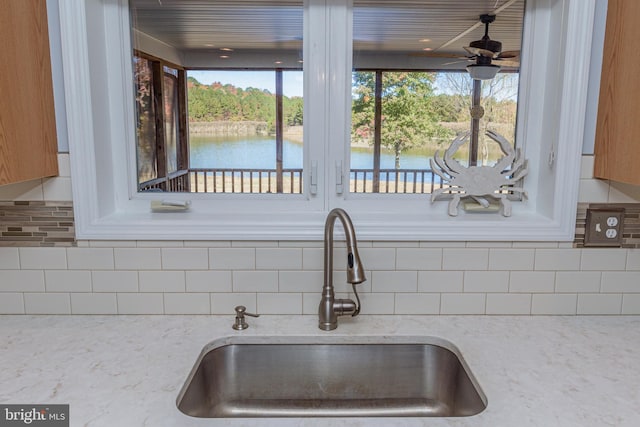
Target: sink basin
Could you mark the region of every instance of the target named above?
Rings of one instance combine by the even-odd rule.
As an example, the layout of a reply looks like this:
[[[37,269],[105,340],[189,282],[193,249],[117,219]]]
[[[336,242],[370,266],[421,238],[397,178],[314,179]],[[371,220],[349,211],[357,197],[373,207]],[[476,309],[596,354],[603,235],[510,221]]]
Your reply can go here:
[[[394,340],[375,338],[324,339],[303,337],[297,339],[280,337],[267,343],[254,337],[254,341],[228,339],[212,343],[204,348],[182,389],[177,400],[178,409],[187,415],[204,418],[236,417],[460,417],[478,414],[486,408],[486,398],[454,344],[436,338],[415,340]]]

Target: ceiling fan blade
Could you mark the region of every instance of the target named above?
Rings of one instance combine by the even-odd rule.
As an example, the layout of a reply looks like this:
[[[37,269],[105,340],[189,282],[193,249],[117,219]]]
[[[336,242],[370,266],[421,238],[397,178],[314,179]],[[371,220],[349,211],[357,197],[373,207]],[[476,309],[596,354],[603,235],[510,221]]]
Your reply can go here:
[[[518,60],[510,59],[495,59],[491,62],[502,67],[511,67],[518,68],[520,67],[520,63]]]
[[[478,48],[466,46],[462,47],[468,52],[473,55],[480,56],[482,56],[490,58],[494,58],[496,55],[496,53],[489,50]]]
[[[506,51],[500,52],[496,59],[512,59],[519,58],[520,56],[520,51],[518,50],[512,50],[510,51]]]

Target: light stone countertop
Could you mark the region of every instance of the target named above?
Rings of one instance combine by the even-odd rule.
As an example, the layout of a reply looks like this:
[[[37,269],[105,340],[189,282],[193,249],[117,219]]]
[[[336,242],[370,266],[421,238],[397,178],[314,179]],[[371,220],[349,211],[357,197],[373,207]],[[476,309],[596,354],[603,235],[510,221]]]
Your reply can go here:
[[[489,426],[493,427],[562,426],[581,427],[638,426],[640,422],[640,317],[388,316],[362,316],[352,319],[341,318],[338,330],[324,333],[318,329],[316,316],[264,316],[247,319],[252,327],[242,332],[231,330],[234,315],[224,316],[0,316],[0,403],[41,404],[70,404],[71,426],[109,427],[168,426],[285,426]],[[194,419],[176,410],[176,397],[203,347],[211,341],[228,336],[264,337],[269,336],[324,336],[328,334],[344,337],[359,336],[431,336],[443,338],[457,346],[487,397],[489,407],[479,415],[465,418],[412,418]]]

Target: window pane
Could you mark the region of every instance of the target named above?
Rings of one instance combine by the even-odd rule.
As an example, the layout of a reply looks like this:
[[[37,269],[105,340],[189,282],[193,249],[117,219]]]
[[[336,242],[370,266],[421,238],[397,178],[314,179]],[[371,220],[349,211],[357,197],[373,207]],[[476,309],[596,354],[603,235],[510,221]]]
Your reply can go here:
[[[430,162],[437,150],[442,155],[456,137],[469,133],[469,139],[452,154],[465,168],[471,165],[492,165],[504,155],[497,143],[484,134],[489,130],[497,132],[515,145],[519,56],[524,9],[524,0],[509,2],[499,9],[488,31],[491,40],[501,40],[501,47],[496,47],[491,58],[480,57],[488,51],[473,55],[469,49],[485,36],[486,26],[480,22],[480,15],[487,13],[486,6],[478,2],[477,15],[472,12],[473,5],[466,6],[464,18],[457,8],[422,0],[389,2],[381,0],[354,0],[353,17],[353,67],[350,192],[428,193],[442,186],[441,177],[432,173]],[[501,67],[495,78],[483,81],[471,79],[466,67],[481,63]]]
[[[136,112],[137,154],[138,183],[157,178],[155,141],[156,135],[152,93],[152,73],[150,61],[146,59],[134,56],[134,68]]]
[[[163,97],[154,103],[163,103],[164,111],[155,112],[154,120],[161,132],[156,131],[156,139],[163,143],[153,145],[158,179],[140,186],[141,191],[150,190],[239,193],[302,193],[302,125],[302,62],[303,0],[243,0],[214,2],[207,0],[157,2],[145,0],[129,0],[134,48],[140,55],[151,59],[153,72],[159,73]],[[151,160],[139,157],[140,164]]]
[[[197,190],[213,188],[218,192],[287,193],[300,193],[302,187],[301,176],[303,160],[302,143],[303,108],[302,87],[302,71],[289,71],[208,70],[188,72],[188,86],[190,149],[191,168],[198,169]],[[282,75],[282,87],[276,84],[278,74]],[[281,91],[282,105],[278,106],[279,91]],[[280,124],[278,109],[283,110]],[[282,178],[277,177],[282,169]]]
[[[165,68],[163,93],[164,103],[165,149],[166,153],[167,172],[170,173],[177,171],[177,145],[179,128],[178,113],[178,94],[177,77],[170,71],[175,71],[177,75],[177,70],[173,70]]]

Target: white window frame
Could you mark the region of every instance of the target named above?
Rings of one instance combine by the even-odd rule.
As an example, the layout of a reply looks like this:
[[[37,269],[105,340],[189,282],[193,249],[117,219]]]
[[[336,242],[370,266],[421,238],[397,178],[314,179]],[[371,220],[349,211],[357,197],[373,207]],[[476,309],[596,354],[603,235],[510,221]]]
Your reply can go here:
[[[351,5],[345,0],[306,0],[305,5],[304,65],[305,102],[304,195],[272,195],[138,194],[135,185],[135,154],[128,12],[124,0],[59,0],[61,33],[76,231],[78,239],[215,240],[321,240],[325,216],[331,208],[343,207],[351,214],[361,240],[573,241],[584,127],[595,0],[531,0],[527,2],[520,83],[518,141],[523,144],[531,168],[525,183],[530,199],[514,204],[512,216],[468,214],[448,217],[446,202],[430,203],[428,195],[348,194],[349,124],[351,107],[351,44],[342,41],[351,39]],[[182,213],[151,213],[150,200],[169,197],[191,199],[192,210]],[[337,194],[337,164],[342,164],[343,194]],[[312,170],[318,187],[315,195],[309,192]]]

